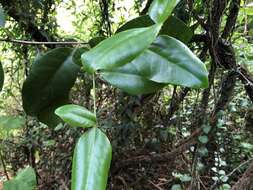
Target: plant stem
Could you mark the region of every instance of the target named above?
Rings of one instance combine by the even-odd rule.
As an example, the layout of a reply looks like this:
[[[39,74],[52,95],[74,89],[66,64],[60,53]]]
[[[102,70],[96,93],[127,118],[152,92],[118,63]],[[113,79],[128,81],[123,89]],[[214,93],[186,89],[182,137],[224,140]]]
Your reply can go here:
[[[3,158],[2,151],[0,151],[0,157],[1,161],[4,171],[4,172],[6,176],[7,180],[11,180],[10,179],[8,175],[7,169]]]
[[[30,45],[85,45],[89,44],[86,42],[82,42],[70,41],[66,41],[50,42],[43,42],[33,41],[23,40],[11,39],[7,38],[5,39],[1,38],[0,41],[0,42],[13,43],[17,44]]]
[[[93,72],[93,99],[94,113],[96,117],[96,88],[95,79],[95,75]]]

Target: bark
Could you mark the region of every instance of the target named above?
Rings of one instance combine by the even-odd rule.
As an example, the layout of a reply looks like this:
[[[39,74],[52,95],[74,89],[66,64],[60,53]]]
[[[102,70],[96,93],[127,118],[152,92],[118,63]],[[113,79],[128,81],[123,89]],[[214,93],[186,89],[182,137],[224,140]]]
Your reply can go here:
[[[235,86],[238,74],[236,72],[232,71],[230,72],[229,72],[222,82],[221,87],[220,96],[216,104],[213,112],[213,116],[216,117],[215,121],[216,119],[217,121],[217,115],[220,111],[225,110],[227,106],[232,99]],[[215,124],[216,126],[216,121]]]
[[[166,117],[167,123],[169,123],[171,119],[175,112],[179,109],[180,105],[180,104],[184,99],[187,95],[190,90],[189,88],[183,88],[177,95],[176,89],[174,94],[173,92],[173,95],[170,105],[167,116]]]
[[[240,8],[240,4],[241,0],[233,0],[232,2],[231,0],[231,5],[229,14],[227,18],[227,20],[222,36],[222,38],[227,39],[232,33],[233,35],[233,31],[235,27],[238,15]]]
[[[253,103],[253,77],[248,71],[248,70],[240,66],[238,66],[237,70],[240,75],[239,77],[243,84],[247,94]]]
[[[237,181],[235,185],[234,184],[231,190],[253,190],[253,161],[251,164],[240,179]]]
[[[248,110],[248,111],[245,118],[245,128],[249,133],[250,131],[250,133],[253,138],[253,109],[252,109]]]

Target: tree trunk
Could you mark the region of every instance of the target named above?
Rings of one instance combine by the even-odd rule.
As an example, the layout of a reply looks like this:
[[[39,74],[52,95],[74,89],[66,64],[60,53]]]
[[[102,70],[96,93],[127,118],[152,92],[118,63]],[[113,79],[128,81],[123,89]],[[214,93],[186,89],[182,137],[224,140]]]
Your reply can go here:
[[[252,162],[248,169],[246,171],[243,175],[238,181],[232,188],[231,190],[253,190],[253,162]]]

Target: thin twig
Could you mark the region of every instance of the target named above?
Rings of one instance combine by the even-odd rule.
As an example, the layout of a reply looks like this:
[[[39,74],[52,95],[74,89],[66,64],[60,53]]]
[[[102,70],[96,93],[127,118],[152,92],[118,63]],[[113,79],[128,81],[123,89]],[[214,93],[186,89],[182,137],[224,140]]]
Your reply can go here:
[[[223,177],[223,178],[226,177],[230,177],[232,175],[240,168],[244,165],[250,162],[251,161],[253,161],[253,158],[250,159],[242,163],[228,174]],[[216,186],[218,182],[219,181],[215,181],[215,182],[210,189],[214,189]]]
[[[161,186],[155,184],[150,180],[147,181],[159,190],[164,190],[164,189],[160,187]]]
[[[228,174],[227,173],[226,177],[231,177],[229,176],[233,175],[234,171],[235,172],[240,168],[246,164],[252,161],[253,161],[253,158],[250,159],[242,163]]]
[[[198,175],[198,179],[200,183],[205,190],[209,190],[207,188],[199,176]]]
[[[8,181],[9,180],[11,179],[9,178],[6,166],[3,156],[1,150],[0,153],[0,157],[1,161],[4,171],[5,175]]]
[[[35,41],[21,40],[13,39],[5,38],[7,39],[2,38],[1,37],[0,42],[14,43],[18,44],[31,45],[86,45],[90,43],[84,42],[70,41],[66,41],[50,42],[43,42]]]
[[[64,180],[62,179],[60,180],[62,184],[62,186],[64,189],[65,190],[69,190],[69,189],[66,184]]]

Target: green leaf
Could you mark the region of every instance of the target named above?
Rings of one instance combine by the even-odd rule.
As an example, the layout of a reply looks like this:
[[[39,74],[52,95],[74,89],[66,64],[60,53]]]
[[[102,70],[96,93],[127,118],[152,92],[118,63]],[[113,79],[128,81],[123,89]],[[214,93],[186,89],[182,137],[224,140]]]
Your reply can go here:
[[[172,186],[171,189],[172,190],[182,190],[182,189],[181,185],[177,184],[176,184]]]
[[[113,70],[109,71],[103,71],[101,74],[104,79],[112,85],[128,93],[133,95],[144,94],[152,93],[157,91],[165,86],[164,84],[157,83],[150,80],[144,76],[142,76],[142,73],[136,69],[134,64],[133,63],[129,63],[120,68],[117,68]]]
[[[58,124],[63,121],[55,114],[55,110],[59,107],[66,104],[66,103],[70,103],[69,102],[67,95],[66,97],[62,97],[62,100],[61,98],[57,100],[56,100],[50,104],[45,108],[41,109],[40,111],[37,115],[38,120],[43,123],[48,125],[48,126],[53,128],[54,127],[58,125]]]
[[[72,61],[76,64],[80,66],[82,66],[81,55],[85,52],[89,50],[89,49],[85,47],[80,47],[82,48],[76,48],[73,50],[72,57]]]
[[[0,116],[0,129],[2,130],[11,131],[9,130],[19,129],[25,126],[25,118],[21,117],[5,116]]]
[[[253,144],[248,143],[246,142],[242,142],[240,145],[242,148],[250,150],[253,150]]]
[[[156,83],[147,79],[144,77],[140,76],[137,74],[124,72],[121,73],[117,71],[115,72],[113,71],[109,72],[111,71],[107,72],[103,72],[102,75],[105,80],[114,86],[130,94],[135,95],[142,94],[146,94],[153,93],[159,90],[165,86],[162,84]]]
[[[149,14],[152,19],[157,23],[162,23],[166,21],[167,19],[171,14],[173,10],[180,0],[154,0],[151,5],[149,9]]]
[[[5,14],[3,9],[1,5],[0,6],[0,27],[4,27],[5,25],[6,20],[5,19]]]
[[[241,8],[244,14],[249,15],[247,16],[252,16],[253,14],[253,3],[248,3],[245,7]]]
[[[148,27],[153,25],[156,23],[148,16],[150,15],[142,15],[127,22],[119,28],[116,32],[117,33],[125,31],[131,29],[137,28]]]
[[[193,32],[190,27],[187,26],[183,21],[178,18],[174,16],[170,16],[165,22],[160,32],[161,35],[168,35],[177,39],[185,43],[186,44],[190,41],[193,35]]]
[[[4,181],[3,187],[4,185],[3,190],[21,190],[26,188],[28,186],[26,185],[23,183],[22,183],[19,181],[13,179],[5,182]]]
[[[205,135],[201,136],[198,137],[199,141],[203,144],[206,144],[208,141],[208,137]]]
[[[122,32],[101,42],[95,47],[82,55],[82,59],[83,65],[86,71],[93,74],[96,70],[105,69],[111,69],[116,67],[121,66],[133,60],[145,50],[154,40],[160,29],[161,25],[154,25],[154,26],[143,28],[133,29]]]
[[[192,177],[186,174],[185,174],[181,176],[180,177],[180,181],[183,182],[190,182],[192,179]]]
[[[191,39],[193,35],[193,31],[182,21],[176,17],[174,16],[170,16],[165,22],[162,27],[159,33],[161,35],[167,35],[175,38],[185,43],[188,43]],[[147,15],[143,15],[145,16],[141,16],[129,21],[119,28],[116,33],[121,32],[126,30],[135,28],[146,27],[151,26],[155,24],[153,20]]]
[[[18,173],[15,179],[18,180],[22,181],[26,183],[32,188],[34,189],[36,186],[36,175],[34,169],[32,167],[28,167],[24,169],[19,172]]]
[[[202,61],[194,54],[191,51],[187,46],[178,40],[171,37],[165,36],[159,36],[146,52],[133,61],[138,70],[142,72],[146,77],[155,82],[185,86],[193,88],[206,88],[208,85],[208,73],[206,68]],[[148,63],[149,66],[146,66],[145,63]]]
[[[0,116],[0,138],[2,139],[6,139],[17,130],[22,128],[25,127],[25,118],[21,117],[7,116]]]
[[[1,62],[0,63],[0,90],[1,92],[4,82],[4,73],[3,68]]]
[[[104,40],[105,40],[105,37],[99,36],[100,37],[96,37],[90,40],[89,40],[88,44],[89,42],[90,47],[94,48],[92,47],[94,47]]]
[[[58,131],[64,128],[66,126],[61,123],[59,123],[54,129],[54,131]]]
[[[106,81],[115,86],[131,94],[142,94],[154,92],[163,87],[167,84],[171,84],[185,86],[194,88],[207,87],[208,85],[208,73],[203,63],[190,51],[188,47],[181,42],[171,37],[165,36],[159,36],[155,42],[150,46],[150,48],[130,63],[120,67],[110,70],[106,70],[101,72],[102,76]]]
[[[36,176],[35,172],[32,167],[28,167],[18,172],[18,173],[16,177],[6,182],[4,182],[4,186],[3,190],[35,190],[36,188]]]
[[[208,156],[208,149],[205,147],[200,147],[198,150],[198,152],[201,156],[206,157],[204,156]]]
[[[97,128],[92,128],[83,135],[81,137],[77,143],[74,153],[72,168],[72,179],[71,190],[105,190],[107,185],[107,181],[110,165],[112,154],[112,149],[109,141],[105,134],[101,130]]]
[[[211,131],[211,126],[207,125],[205,126],[203,126],[203,131],[206,135],[207,134]]]
[[[253,16],[253,7],[244,7],[246,8],[242,8],[244,13],[248,15],[249,16]]]
[[[48,125],[51,120],[57,121],[56,115],[53,114],[55,109],[60,106],[68,103],[68,96],[69,92],[75,81],[80,67],[75,64],[72,57],[73,50],[69,48],[58,48],[48,52],[42,56],[39,57],[32,66],[31,70],[29,75],[24,83],[22,91],[23,106],[27,114],[33,116],[37,116],[44,119]],[[49,112],[54,115],[49,116],[48,114]]]
[[[55,114],[59,116],[63,121],[74,127],[81,127],[85,128],[92,127],[96,125],[96,118],[95,114],[94,114],[85,108],[77,105],[65,105],[61,107],[60,106],[57,110],[56,108]]]

